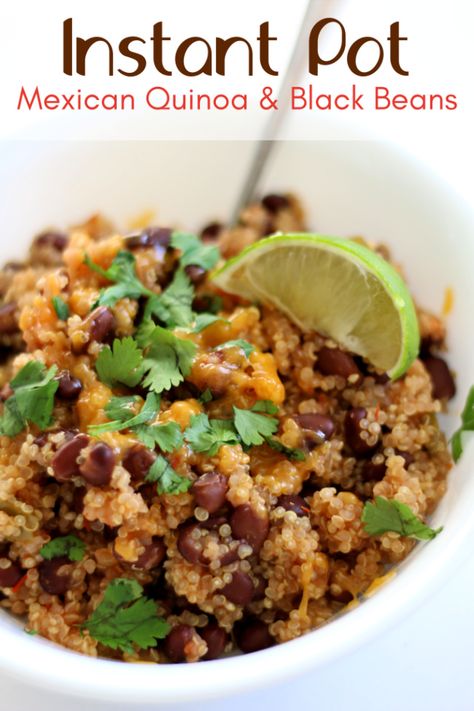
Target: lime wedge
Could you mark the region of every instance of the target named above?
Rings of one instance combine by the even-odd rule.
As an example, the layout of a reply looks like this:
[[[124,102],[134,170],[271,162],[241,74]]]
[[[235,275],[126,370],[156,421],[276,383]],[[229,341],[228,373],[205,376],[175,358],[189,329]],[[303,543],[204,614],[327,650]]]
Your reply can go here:
[[[419,329],[414,305],[406,285],[395,269],[375,252],[352,240],[311,234],[278,234],[255,243],[227,262],[213,274],[213,282],[223,290],[250,300],[271,304],[283,312],[304,331],[314,330],[329,337],[348,350],[365,358],[378,369],[387,373],[393,379],[400,377],[416,357],[419,349]]]

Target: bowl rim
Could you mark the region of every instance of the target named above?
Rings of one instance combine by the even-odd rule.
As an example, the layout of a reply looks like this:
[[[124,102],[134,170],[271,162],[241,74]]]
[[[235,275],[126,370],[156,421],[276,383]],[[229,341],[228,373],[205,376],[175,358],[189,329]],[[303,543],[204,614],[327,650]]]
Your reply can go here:
[[[464,514],[446,525],[443,534],[428,544],[420,544],[397,569],[397,574],[374,595],[350,611],[302,637],[251,655],[239,655],[200,664],[188,664],[183,679],[183,665],[166,665],[164,674],[159,664],[125,664],[121,662],[84,656],[44,639],[18,634],[18,625],[12,620],[10,624],[0,627],[0,667],[5,674],[27,683],[66,695],[105,701],[121,701],[132,705],[140,703],[179,703],[217,698],[248,691],[274,683],[280,683],[328,664],[376,638],[410,614],[458,568],[471,552],[466,542],[474,529],[474,521],[466,497],[456,505]],[[383,154],[411,168],[438,193],[442,193],[455,211],[473,220],[472,207],[440,176],[432,173],[427,165],[413,157],[407,150],[386,140],[370,141],[382,145]],[[449,474],[468,477],[474,455],[474,440],[467,444],[463,458]],[[420,573],[423,568],[423,580],[420,584]]]

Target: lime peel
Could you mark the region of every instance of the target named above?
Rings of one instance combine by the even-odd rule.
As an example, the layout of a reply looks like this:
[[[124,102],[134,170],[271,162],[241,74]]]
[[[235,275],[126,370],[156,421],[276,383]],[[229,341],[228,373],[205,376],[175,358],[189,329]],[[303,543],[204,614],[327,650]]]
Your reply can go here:
[[[415,308],[409,292],[403,280],[396,270],[377,253],[355,241],[336,237],[303,233],[274,235],[249,246],[238,255],[229,260],[212,275],[213,281],[224,291],[252,300],[269,303],[282,311],[304,331],[317,331],[334,340],[348,350],[364,357],[376,368],[386,372],[393,380],[403,375],[418,354],[420,336]]]

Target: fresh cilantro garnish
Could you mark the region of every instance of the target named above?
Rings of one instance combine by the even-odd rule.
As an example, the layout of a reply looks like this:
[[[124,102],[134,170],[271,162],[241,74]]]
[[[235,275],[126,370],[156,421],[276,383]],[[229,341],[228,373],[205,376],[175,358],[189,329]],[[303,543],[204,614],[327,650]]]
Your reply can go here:
[[[51,300],[57,316],[59,320],[66,321],[69,316],[69,308],[65,301],[59,296],[54,296]]]
[[[169,331],[148,321],[142,324],[137,334],[137,340],[146,350],[143,366],[146,376],[143,382],[143,386],[159,393],[179,384],[190,371],[197,347],[192,341],[179,338]]]
[[[179,425],[175,422],[170,422],[163,424],[157,424],[152,426],[142,425],[133,429],[137,436],[148,448],[153,449],[157,446],[164,452],[170,452],[181,447],[183,443],[183,436]]]
[[[442,531],[442,527],[435,530],[426,525],[421,519],[419,519],[407,505],[394,499],[389,500],[383,497],[377,496],[374,503],[370,502],[365,503],[361,518],[367,533],[372,536],[378,536],[388,532],[395,532],[403,536],[407,536],[423,540],[433,539],[436,535]]]
[[[157,483],[157,490],[158,494],[177,494],[186,492],[190,487],[192,482],[188,479],[175,471],[165,457],[160,455],[154,462],[145,478],[147,482]]]
[[[138,395],[133,395],[131,396],[112,397],[104,408],[105,412],[112,421],[117,421],[120,423],[124,423],[135,417],[137,414],[137,406],[141,399]],[[158,398],[157,406],[159,407],[160,402]]]
[[[204,245],[198,236],[186,233],[174,232],[171,237],[171,247],[181,250],[180,262],[181,266],[185,267],[189,265],[195,265],[207,270],[213,269],[219,259],[219,249],[215,246]]]
[[[474,386],[471,385],[461,417],[461,425],[452,437],[451,441],[452,455],[455,462],[457,462],[461,456],[463,451],[463,436],[465,433],[474,431]]]
[[[238,444],[239,440],[234,426],[232,420],[225,420],[209,419],[206,414],[202,413],[197,415],[193,415],[190,420],[190,424],[184,434],[185,439],[195,452],[205,453],[210,456],[214,456],[223,444]]]
[[[199,400],[199,402],[203,404],[207,404],[213,400],[213,396],[212,392],[210,388],[208,388],[200,395]]]
[[[194,296],[194,289],[190,280],[183,269],[179,268],[176,272],[172,281],[168,287],[159,295],[154,295],[149,299],[145,309],[144,318],[148,319],[155,316],[169,328],[182,327],[188,327],[192,322],[194,317],[193,312],[191,307]]]
[[[84,556],[86,548],[86,544],[76,536],[71,534],[66,536],[56,538],[51,540],[40,549],[40,554],[44,559],[49,560],[57,557],[66,556],[72,561],[81,561]]]
[[[13,395],[6,400],[3,413],[0,419],[0,434],[12,437],[22,431],[29,422],[34,423],[42,430],[48,427],[51,423],[54,404],[54,396],[59,384],[54,378],[58,368],[54,365],[47,371],[44,364],[38,361],[30,361],[22,368],[10,383]]]
[[[274,415],[278,414],[278,407],[275,403],[270,400],[258,400],[251,409],[254,412],[269,414]]]
[[[32,629],[28,629],[24,628],[25,633],[31,636],[35,636],[39,634],[37,630]]]
[[[120,431],[120,430],[137,428],[144,425],[154,419],[159,411],[160,403],[160,397],[155,393],[148,393],[144,405],[138,414],[134,409],[139,399],[137,396],[125,397],[112,397],[105,408],[105,412],[111,419],[111,421],[103,424],[89,426],[88,430],[89,434],[96,436],[105,432]]]
[[[217,321],[223,321],[227,323],[229,322],[222,317],[216,315],[211,313],[200,313],[195,316],[194,326],[189,330],[193,333],[199,333],[203,330]]]
[[[98,642],[113,649],[118,649],[127,653],[133,653],[135,644],[139,649],[145,649],[156,646],[156,640],[165,638],[170,630],[170,625],[163,619],[157,616],[156,602],[143,596],[143,587],[135,580],[120,578],[115,578],[108,586],[101,602],[83,626]]]
[[[305,454],[303,450],[296,448],[291,448],[286,446],[278,440],[272,437],[265,438],[265,440],[268,446],[282,454],[286,456],[288,459],[296,461],[305,461]]]
[[[237,339],[233,340],[230,340],[220,345],[216,346],[214,350],[219,350],[226,349],[232,347],[237,347],[243,350],[244,353],[247,359],[255,349],[255,347],[247,341],[243,339]]]
[[[135,269],[135,258],[130,252],[122,250],[115,257],[110,267],[106,270],[93,262],[89,256],[85,253],[84,262],[88,267],[108,280],[115,283],[113,286],[102,289],[99,298],[93,306],[112,306],[119,300],[127,297],[131,299],[138,299],[142,296],[153,296],[153,292],[149,290],[141,283],[136,274]]]
[[[143,376],[144,371],[143,364],[143,355],[141,350],[134,339],[130,337],[126,337],[121,340],[115,339],[113,343],[112,350],[108,345],[102,348],[97,359],[95,366],[100,379],[104,383],[110,386],[115,386],[118,382],[131,387],[137,386]]]
[[[233,406],[235,427],[244,445],[249,446],[256,446],[260,445],[278,429],[278,421],[277,419],[258,414],[249,410],[241,409]]]

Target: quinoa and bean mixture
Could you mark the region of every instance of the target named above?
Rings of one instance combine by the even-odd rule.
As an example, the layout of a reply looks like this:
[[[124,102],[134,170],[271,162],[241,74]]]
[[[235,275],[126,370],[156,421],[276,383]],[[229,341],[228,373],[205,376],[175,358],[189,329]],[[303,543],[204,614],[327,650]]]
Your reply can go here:
[[[418,309],[422,351],[404,376],[395,382],[318,333],[304,333],[279,311],[219,292],[207,277],[216,264],[269,233],[305,231],[303,211],[294,196],[270,195],[244,210],[238,225],[230,229],[213,222],[198,236],[155,226],[125,237],[99,216],[66,233],[50,231],[35,237],[26,262],[6,264],[0,274],[0,401],[0,606],[25,620],[25,629],[80,653],[128,661],[185,662],[214,659],[232,651],[253,652],[297,637],[327,622],[408,554],[418,539],[436,535],[424,522],[444,494],[451,459],[436,417],[456,390],[443,354],[445,329],[440,318]],[[386,248],[369,245],[388,259]]]

